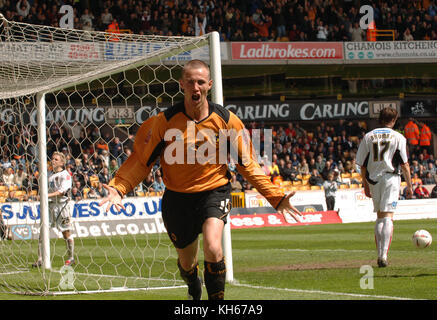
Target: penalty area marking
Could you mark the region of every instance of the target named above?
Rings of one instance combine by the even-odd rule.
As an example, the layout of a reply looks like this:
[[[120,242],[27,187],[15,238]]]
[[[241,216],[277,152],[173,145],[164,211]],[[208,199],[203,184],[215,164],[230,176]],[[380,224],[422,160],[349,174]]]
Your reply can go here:
[[[237,283],[232,283],[232,285],[239,287],[244,287],[254,289],[269,290],[282,291],[299,293],[318,294],[328,295],[343,296],[359,298],[383,299],[394,300],[417,300],[411,298],[399,297],[379,295],[368,295],[364,294],[346,293],[329,291],[315,290],[294,289],[288,288],[266,287],[247,284]]]

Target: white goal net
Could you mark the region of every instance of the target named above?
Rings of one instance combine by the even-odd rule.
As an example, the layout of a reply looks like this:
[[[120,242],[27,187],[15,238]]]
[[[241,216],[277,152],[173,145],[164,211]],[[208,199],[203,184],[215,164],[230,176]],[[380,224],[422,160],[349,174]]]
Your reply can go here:
[[[216,34],[197,37],[172,37],[81,31],[25,24],[8,21],[1,16],[0,21],[0,218],[0,292],[31,294],[50,294],[128,289],[147,289],[179,286],[183,284],[178,275],[175,251],[165,232],[160,213],[160,168],[156,165],[151,174],[123,201],[127,211],[119,213],[111,210],[107,213],[97,204],[103,195],[101,185],[110,179],[132,150],[134,136],[139,127],[148,117],[182,99],[182,93],[178,83],[182,65],[188,60],[199,59],[210,62],[211,44],[217,43]],[[55,151],[65,154],[73,183],[71,199],[75,265],[71,267],[63,266],[67,256],[65,239],[56,228],[50,228],[44,250],[48,260],[40,267],[33,268],[32,264],[37,260],[41,220],[47,216],[47,172],[50,168],[50,159]],[[221,89],[212,96],[221,97]]]

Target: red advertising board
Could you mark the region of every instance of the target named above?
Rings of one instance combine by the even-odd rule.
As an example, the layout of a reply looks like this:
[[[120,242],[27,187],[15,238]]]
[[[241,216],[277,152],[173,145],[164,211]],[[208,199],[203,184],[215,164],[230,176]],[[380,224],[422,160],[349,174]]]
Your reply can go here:
[[[302,213],[303,216],[299,222],[290,217],[290,218],[285,219],[282,215],[273,213],[269,214],[260,214],[238,215],[234,215],[230,216],[231,229],[255,228],[264,227],[286,226],[301,225],[329,224],[340,223],[343,222],[336,211],[321,211],[317,212],[310,212]]]
[[[232,60],[322,60],[327,59],[332,60],[343,59],[343,46],[341,42],[231,42]]]

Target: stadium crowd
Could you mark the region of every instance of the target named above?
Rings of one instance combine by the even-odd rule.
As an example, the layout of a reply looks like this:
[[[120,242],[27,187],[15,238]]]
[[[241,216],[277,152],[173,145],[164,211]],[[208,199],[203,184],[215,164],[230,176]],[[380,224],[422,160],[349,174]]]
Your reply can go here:
[[[342,119],[332,123],[319,122],[315,128],[305,129],[298,123],[267,125],[260,123],[247,124],[248,130],[251,134],[253,129],[271,129],[273,137],[272,158],[260,153],[258,160],[262,168],[275,184],[287,187],[301,186],[306,189],[320,189],[331,173],[339,186],[361,186],[361,178],[355,162],[355,156],[360,140],[367,130],[365,121],[347,121]],[[105,197],[107,191],[101,185],[108,183],[120,166],[130,154],[133,146],[132,135],[128,135],[124,140],[108,131],[103,132],[99,127],[76,122],[71,125],[59,125],[54,123],[50,126],[47,146],[48,160],[56,150],[65,154],[67,161],[66,169],[71,173],[73,183],[72,199],[76,200]],[[36,199],[38,187],[38,156],[36,147],[37,137],[36,128],[25,126],[23,135],[16,135],[14,126],[0,122],[0,145],[3,152],[0,161],[0,199],[5,202]],[[425,123],[410,119],[408,123],[397,128],[407,136],[409,143],[409,157],[416,198],[437,197],[437,187],[432,193],[422,189],[424,185],[437,185],[437,162],[431,149],[431,130]],[[161,193],[165,188],[158,163],[150,175],[130,196]],[[239,174],[231,160],[229,167],[232,174],[232,192],[245,192],[253,189],[250,183]]]
[[[410,0],[390,1],[372,0],[368,1],[348,0],[237,0],[132,0],[128,1],[116,0],[97,1],[61,0],[38,1],[34,0],[22,0],[16,1],[0,0],[0,10],[8,20],[44,25],[58,26],[62,15],[58,12],[62,4],[71,4],[74,9],[74,29],[103,31],[108,30],[114,31],[127,30],[137,34],[174,35],[194,36],[214,31],[220,32],[222,41],[366,41],[366,33],[359,27],[360,9],[361,5],[371,5],[374,9],[375,28],[382,30],[393,30],[395,40],[437,40],[437,3],[433,0]]]

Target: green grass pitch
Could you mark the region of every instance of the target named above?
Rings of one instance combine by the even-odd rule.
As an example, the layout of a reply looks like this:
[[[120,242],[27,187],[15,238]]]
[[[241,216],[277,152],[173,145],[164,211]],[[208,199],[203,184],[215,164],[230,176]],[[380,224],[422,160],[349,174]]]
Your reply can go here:
[[[422,220],[394,221],[394,234],[389,253],[389,267],[380,269],[376,265],[376,253],[373,229],[375,223],[338,224],[232,230],[233,261],[235,283],[227,284],[225,298],[232,300],[355,300],[437,299],[437,243],[426,249],[415,249],[410,238],[417,229],[425,229],[437,236],[437,221],[432,219]],[[133,291],[39,296],[4,293],[5,287],[0,285],[0,300],[38,299],[49,300],[185,300],[187,291],[178,275],[174,250],[166,235],[162,234],[148,239],[119,237],[109,239],[79,239],[77,254],[80,262],[74,267],[75,287],[97,288],[102,287],[139,287],[160,288]],[[31,286],[40,287],[41,272],[29,269],[28,276],[35,279]],[[59,286],[60,272],[50,273],[50,282]],[[55,250],[62,256],[63,245],[62,240],[54,240]],[[8,242],[0,242],[0,254],[7,254]],[[12,284],[25,274],[13,275],[7,280]],[[55,269],[62,267],[62,259],[53,262]],[[110,276],[115,274],[125,274],[129,280]],[[85,276],[85,271],[96,276]],[[207,299],[205,289],[203,298]]]

